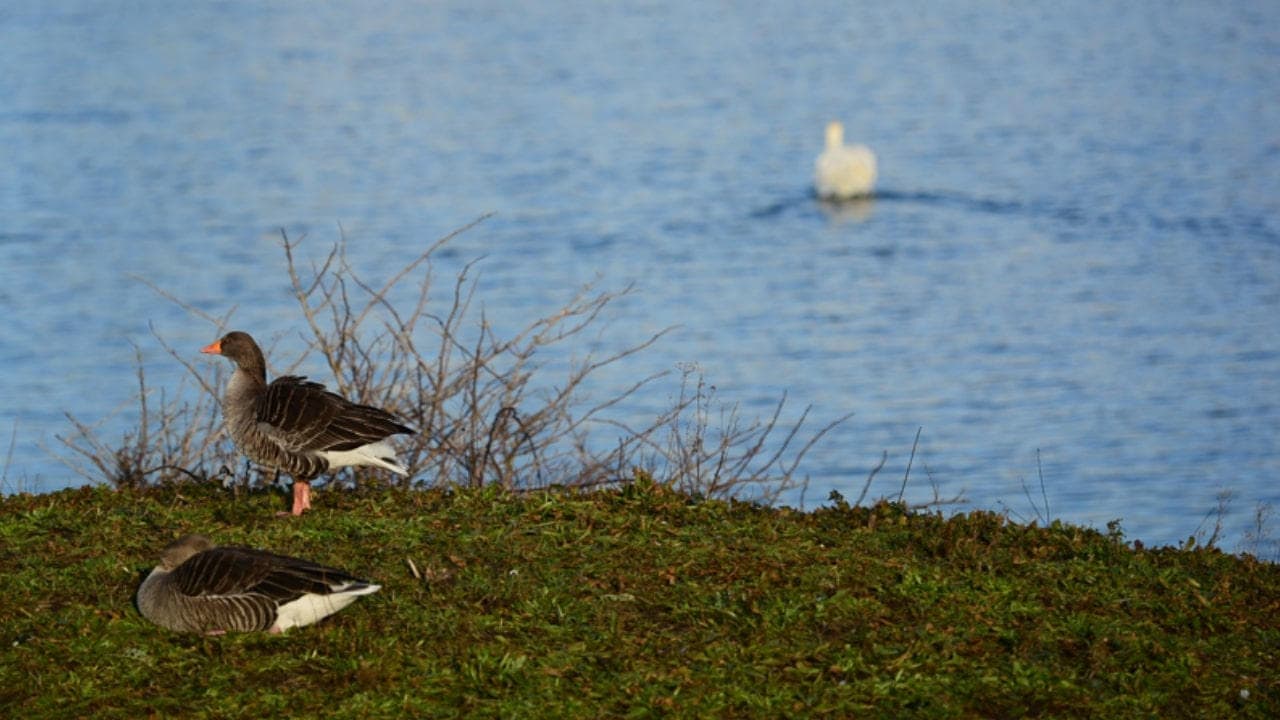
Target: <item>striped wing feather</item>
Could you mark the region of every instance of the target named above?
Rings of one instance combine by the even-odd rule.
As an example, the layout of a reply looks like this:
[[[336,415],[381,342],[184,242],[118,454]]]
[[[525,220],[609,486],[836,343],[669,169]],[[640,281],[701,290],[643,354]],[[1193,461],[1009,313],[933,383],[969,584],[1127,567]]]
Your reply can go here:
[[[271,383],[258,400],[256,417],[261,431],[273,442],[290,452],[302,453],[335,450],[350,450],[385,438],[393,434],[412,433],[411,429],[397,422],[394,416],[378,408],[353,403],[300,376],[282,376]]]
[[[242,547],[218,547],[200,553],[190,558],[171,573],[171,581],[183,594],[194,597],[252,595],[268,598],[275,604],[288,602],[308,593],[324,595],[333,592],[334,588],[361,581],[343,571],[308,561]]]

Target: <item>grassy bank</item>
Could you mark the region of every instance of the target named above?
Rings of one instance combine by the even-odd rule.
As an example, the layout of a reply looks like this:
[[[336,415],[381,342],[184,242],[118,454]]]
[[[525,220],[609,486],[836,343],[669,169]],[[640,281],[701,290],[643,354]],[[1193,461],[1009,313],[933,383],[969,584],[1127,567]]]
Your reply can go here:
[[[553,491],[515,495],[487,488],[454,492],[393,490],[320,493],[315,513],[291,521],[275,518],[284,501],[277,492],[231,493],[204,485],[117,491],[101,487],[0,499],[0,717],[452,717],[824,717],[1276,717],[1280,705],[1280,567],[1206,549],[1135,550],[1116,536],[1068,526],[1031,529],[986,512],[953,517],[905,513],[894,504],[854,509],[839,502],[810,514],[716,501],[701,502],[642,481],[622,491],[587,494]],[[173,634],[146,623],[132,605],[132,592],[164,542],[192,531],[337,565],[383,584],[383,590],[322,623],[281,636],[237,635],[211,638]]]

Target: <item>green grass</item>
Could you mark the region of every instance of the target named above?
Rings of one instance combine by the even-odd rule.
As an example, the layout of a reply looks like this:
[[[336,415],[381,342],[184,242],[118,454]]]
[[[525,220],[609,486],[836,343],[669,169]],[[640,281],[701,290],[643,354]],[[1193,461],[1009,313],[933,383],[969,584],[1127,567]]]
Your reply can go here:
[[[1136,550],[1116,536],[1071,526],[1027,527],[985,511],[950,517],[906,513],[898,506],[834,507],[807,514],[718,501],[701,502],[640,481],[623,491],[581,494],[558,490],[516,496],[493,490],[320,492],[316,510],[301,519],[277,519],[284,500],[278,492],[241,495],[198,485],[123,492],[100,487],[0,499],[0,717],[663,717],[1277,717],[1280,708],[1280,567],[1208,548]],[[314,559],[381,582],[384,589],[319,624],[277,636],[259,634],[204,637],[166,632],[139,617],[131,597],[163,544],[187,531]]]

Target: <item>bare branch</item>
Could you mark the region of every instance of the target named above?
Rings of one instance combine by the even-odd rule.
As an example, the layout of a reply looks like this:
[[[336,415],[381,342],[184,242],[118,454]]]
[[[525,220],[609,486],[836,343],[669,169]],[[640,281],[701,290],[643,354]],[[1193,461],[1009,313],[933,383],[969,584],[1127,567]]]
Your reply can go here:
[[[568,363],[563,376],[550,383],[546,357],[567,357],[586,331],[604,328],[611,304],[635,291],[631,284],[616,291],[600,291],[593,282],[575,289],[553,310],[500,337],[483,310],[474,310],[477,258],[463,265],[441,297],[433,298],[433,255],[453,239],[491,216],[487,214],[431,243],[384,279],[363,276],[348,257],[345,230],[339,225],[340,239],[312,261],[303,256],[303,238],[292,239],[282,228],[279,241],[291,295],[304,324],[300,351],[283,357],[275,349],[283,334],[272,334],[266,353],[291,374],[319,355],[332,378],[320,378],[351,399],[387,408],[421,431],[401,442],[409,473],[404,485],[477,485],[490,482],[512,490],[556,484],[585,488],[615,485],[640,472],[691,494],[725,497],[749,492],[767,501],[804,482],[795,472],[812,446],[850,416],[842,416],[800,439],[813,408],[806,407],[795,422],[783,427],[785,393],[764,420],[742,421],[737,404],[721,404],[693,365],[683,365],[679,394],[670,407],[646,423],[634,424],[607,416],[643,389],[654,388],[670,371],[653,372],[599,398],[587,398],[585,388],[604,370],[650,349],[674,328],[666,328],[622,349]],[[185,370],[184,379],[171,395],[148,386],[141,349],[136,349],[138,426],[117,444],[100,438],[99,429],[67,414],[73,431],[59,439],[69,454],[67,460],[80,474],[122,485],[161,481],[210,482],[224,473],[206,473],[203,467],[232,468],[240,461],[223,428],[217,406],[228,376],[225,364],[196,363],[190,351],[177,351],[153,326],[151,333],[165,353]],[[142,278],[138,278],[160,296],[222,332],[235,311],[217,318]],[[623,433],[602,445],[592,438],[604,427]],[[245,463],[244,482],[253,476]]]

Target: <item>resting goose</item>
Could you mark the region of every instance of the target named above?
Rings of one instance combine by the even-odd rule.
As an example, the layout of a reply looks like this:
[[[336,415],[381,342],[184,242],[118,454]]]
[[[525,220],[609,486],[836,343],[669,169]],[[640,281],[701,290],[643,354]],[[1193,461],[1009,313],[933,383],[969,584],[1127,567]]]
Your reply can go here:
[[[826,146],[815,162],[815,188],[819,198],[831,200],[843,200],[868,196],[873,193],[877,172],[876,156],[867,146],[857,144],[848,146],[843,144],[843,125],[837,121],[831,121],[826,128]]]
[[[408,474],[387,438],[397,434],[411,434],[415,431],[399,423],[390,413],[374,407],[353,403],[300,376],[282,376],[267,384],[264,354],[250,335],[235,330],[200,351],[204,353],[220,354],[237,364],[223,399],[223,413],[230,435],[239,449],[254,462],[286,473],[294,477],[292,515],[300,515],[310,507],[310,481],[328,470],[350,466],[376,466],[403,475]]]
[[[187,535],[167,545],[158,564],[140,585],[136,597],[139,612],[151,622],[171,630],[218,635],[230,631],[246,632],[266,630],[276,634],[315,622],[348,606],[359,596],[374,593],[381,587],[356,578],[341,570],[248,547],[215,547],[210,539],[201,535]]]

